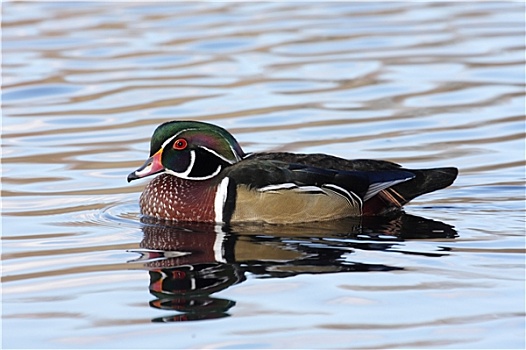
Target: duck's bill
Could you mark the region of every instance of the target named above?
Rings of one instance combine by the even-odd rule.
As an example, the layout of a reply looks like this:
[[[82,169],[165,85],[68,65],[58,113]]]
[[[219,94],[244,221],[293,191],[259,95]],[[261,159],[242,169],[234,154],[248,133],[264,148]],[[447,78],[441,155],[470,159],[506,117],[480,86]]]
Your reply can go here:
[[[164,167],[161,162],[162,150],[156,153],[156,154],[149,158],[147,160],[142,166],[135,171],[129,174],[127,178],[128,182],[145,177],[159,173],[164,171]]]

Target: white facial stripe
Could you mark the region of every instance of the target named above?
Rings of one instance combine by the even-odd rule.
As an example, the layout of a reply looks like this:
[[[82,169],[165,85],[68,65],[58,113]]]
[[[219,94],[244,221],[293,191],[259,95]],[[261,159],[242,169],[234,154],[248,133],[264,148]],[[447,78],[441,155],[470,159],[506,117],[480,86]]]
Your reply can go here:
[[[197,146],[211,153],[221,159],[230,164],[234,164],[233,163],[232,161],[227,159],[223,156],[213,150],[208,148],[204,146]],[[236,160],[238,156],[234,153],[236,156]]]
[[[164,149],[167,145],[168,144],[182,133],[191,130],[199,130],[195,128],[187,128],[189,129],[184,129],[180,131],[168,139],[162,144],[161,148]]]
[[[163,149],[173,140],[181,134],[187,131],[195,130],[199,130],[196,128],[188,128],[180,131],[168,139],[162,144],[161,148]],[[222,159],[230,164],[231,164],[235,163],[228,159],[211,149],[207,147],[199,145],[198,147],[202,148],[211,153]],[[238,162],[242,159],[236,152],[234,148],[230,145],[229,146],[229,147],[232,153],[235,157]]]
[[[210,175],[202,177],[190,177],[189,175],[194,167],[196,158],[196,154],[194,150],[190,150],[190,157],[191,157],[189,166],[188,167],[185,171],[181,173],[175,172],[173,170],[167,169],[164,171],[167,173],[176,176],[180,178],[191,180],[206,180],[211,178],[219,174],[222,169],[221,165]]]
[[[221,172],[222,167],[220,166],[210,175],[203,177],[191,177],[189,176],[195,164],[196,159],[196,155],[194,150],[190,151],[191,158],[189,167],[185,171],[181,173],[175,172],[169,169],[164,170],[166,173],[182,178],[192,180],[204,180],[209,179],[215,176]],[[180,131],[169,138],[162,144],[161,148],[163,149],[172,141],[180,135],[185,132],[193,130],[200,130],[197,128],[187,128]],[[228,163],[232,164],[235,163],[226,158],[215,151],[204,146],[197,146],[207,151]],[[230,147],[232,152],[237,160],[237,161],[242,160],[231,145]]]
[[[242,159],[237,153],[233,147],[233,146],[229,144],[229,146],[237,161],[243,160]]]
[[[222,169],[221,165],[220,167],[219,165],[218,168],[210,175],[202,177],[186,177],[186,179],[193,180],[206,180],[211,178],[219,174]]]
[[[170,174],[174,175],[181,178],[188,179],[188,175],[189,175],[195,163],[196,156],[194,150],[191,150],[190,153],[190,163],[188,167],[185,172],[179,173],[175,172],[169,169],[166,169],[166,172]]]
[[[195,152],[196,151],[192,150],[190,152],[190,163],[187,169],[184,173],[181,174],[181,177],[188,177],[188,176],[193,168],[195,164],[196,156]]]
[[[228,194],[228,190],[229,178],[225,177],[221,182],[217,189],[216,194],[214,201],[215,221],[217,223],[223,223],[223,211],[226,201]]]

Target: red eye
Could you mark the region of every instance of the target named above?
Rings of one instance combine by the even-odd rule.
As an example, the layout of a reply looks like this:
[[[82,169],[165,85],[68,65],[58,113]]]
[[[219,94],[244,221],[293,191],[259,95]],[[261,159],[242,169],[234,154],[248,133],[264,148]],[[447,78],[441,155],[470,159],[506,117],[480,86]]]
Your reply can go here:
[[[177,150],[182,150],[186,148],[188,144],[186,140],[184,139],[177,139],[173,145],[173,148]]]

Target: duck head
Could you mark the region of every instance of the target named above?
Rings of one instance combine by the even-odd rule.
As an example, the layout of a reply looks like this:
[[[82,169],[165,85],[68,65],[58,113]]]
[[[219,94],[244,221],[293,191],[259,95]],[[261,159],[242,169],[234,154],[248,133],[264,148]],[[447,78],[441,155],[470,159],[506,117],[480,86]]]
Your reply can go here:
[[[220,173],[222,169],[239,161],[244,157],[244,153],[235,138],[223,128],[208,123],[192,121],[172,121],[159,125],[152,135],[150,146],[150,156],[143,165],[135,171],[129,174],[127,178],[128,182],[137,179],[163,172],[188,180],[206,180],[212,178]]]

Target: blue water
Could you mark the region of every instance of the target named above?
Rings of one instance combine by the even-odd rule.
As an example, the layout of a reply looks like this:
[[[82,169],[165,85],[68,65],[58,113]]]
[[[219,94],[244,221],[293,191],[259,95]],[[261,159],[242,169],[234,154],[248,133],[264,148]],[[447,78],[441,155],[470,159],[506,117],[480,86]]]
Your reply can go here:
[[[421,3],[61,3],[9,2],[2,5],[2,348],[504,348],[525,348],[525,119],[524,4],[511,2]],[[336,222],[282,227],[241,225],[229,227],[198,225],[164,226],[141,219],[137,200],[148,179],[128,184],[125,176],[142,164],[148,154],[150,136],[158,124],[173,119],[193,119],[215,123],[231,130],[246,151],[324,152],[346,158],[386,159],[410,168],[456,166],[461,172],[453,186],[415,199],[401,215],[383,219],[348,219]]]

